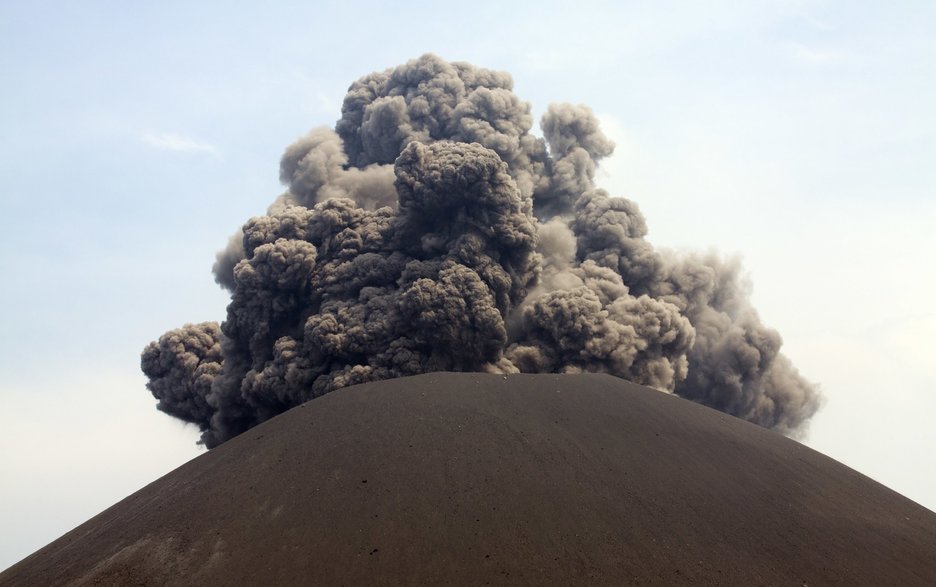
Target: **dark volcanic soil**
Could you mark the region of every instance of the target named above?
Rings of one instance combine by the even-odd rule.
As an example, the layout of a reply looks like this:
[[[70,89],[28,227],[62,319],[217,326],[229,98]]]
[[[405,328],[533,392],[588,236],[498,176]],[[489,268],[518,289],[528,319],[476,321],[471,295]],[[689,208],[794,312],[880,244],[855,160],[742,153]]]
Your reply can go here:
[[[0,585],[159,585],[504,585],[508,584],[603,585],[936,585],[936,514],[850,469],[791,440],[699,405],[602,375],[528,375],[432,374],[348,388],[316,399],[251,430],[173,471],[0,574]]]

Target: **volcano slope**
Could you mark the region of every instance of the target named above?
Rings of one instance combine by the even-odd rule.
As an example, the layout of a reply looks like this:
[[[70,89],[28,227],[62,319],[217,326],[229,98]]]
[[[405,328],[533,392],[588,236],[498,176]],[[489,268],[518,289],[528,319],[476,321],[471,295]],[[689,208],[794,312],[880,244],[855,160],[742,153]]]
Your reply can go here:
[[[843,465],[789,439],[700,405],[605,375],[503,375],[438,373],[349,387],[312,400],[250,430],[182,466],[81,525],[0,575],[0,585],[107,584],[302,585],[584,584],[595,585],[936,585],[936,514]]]

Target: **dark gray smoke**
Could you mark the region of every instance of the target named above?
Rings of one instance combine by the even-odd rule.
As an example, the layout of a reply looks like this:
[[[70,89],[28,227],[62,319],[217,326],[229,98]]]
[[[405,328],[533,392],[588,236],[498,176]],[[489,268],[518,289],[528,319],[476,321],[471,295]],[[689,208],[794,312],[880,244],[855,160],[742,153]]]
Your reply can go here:
[[[780,335],[762,325],[751,303],[738,261],[711,255],[677,255],[655,249],[646,239],[647,225],[636,204],[594,186],[596,164],[614,150],[587,106],[551,105],[540,123],[546,140],[533,136],[530,105],[513,95],[510,75],[426,55],[399,67],[366,76],[350,86],[336,129],[315,128],[286,149],[279,174],[288,189],[271,204],[266,215],[248,220],[214,264],[215,279],[232,293],[225,322],[188,325],[164,335],[143,350],[142,366],[161,411],[200,426],[203,442],[210,448],[277,414],[321,394],[352,384],[439,370],[504,372],[607,372],[690,399],[787,434],[800,434],[820,404],[820,396],[780,352]]]

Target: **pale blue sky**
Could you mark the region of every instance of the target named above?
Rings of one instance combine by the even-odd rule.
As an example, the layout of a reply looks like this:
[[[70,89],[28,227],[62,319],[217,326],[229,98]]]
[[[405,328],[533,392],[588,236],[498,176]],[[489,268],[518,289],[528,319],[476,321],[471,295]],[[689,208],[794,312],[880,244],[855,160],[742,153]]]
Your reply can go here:
[[[146,342],[185,322],[223,318],[226,298],[212,281],[210,265],[231,232],[279,194],[277,160],[287,144],[312,126],[335,123],[345,89],[355,78],[429,52],[513,73],[517,93],[541,114],[549,102],[587,103],[597,112],[619,149],[598,174],[601,186],[638,201],[648,220],[651,241],[661,246],[743,254],[763,320],[784,335],[786,352],[808,378],[821,384],[827,398],[806,443],[936,510],[936,396],[936,314],[931,303],[936,280],[936,7],[932,2],[743,2],[556,2],[447,4],[309,3],[168,2],[140,4],[92,2],[3,2],[0,9],[0,215],[6,223],[0,239],[0,399],[5,419],[0,431],[0,569],[5,567],[198,453],[196,432],[157,412],[139,371],[139,353]]]

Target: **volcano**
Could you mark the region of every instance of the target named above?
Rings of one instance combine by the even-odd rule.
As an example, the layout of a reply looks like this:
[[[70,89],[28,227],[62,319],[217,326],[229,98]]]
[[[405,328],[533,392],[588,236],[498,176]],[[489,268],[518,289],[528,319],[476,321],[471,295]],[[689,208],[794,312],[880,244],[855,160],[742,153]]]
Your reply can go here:
[[[513,375],[434,373],[344,388],[305,403],[243,433],[145,487],[0,574],[0,585],[238,585],[545,585],[936,585],[936,514],[847,467],[786,437],[689,401],[605,375]]]

